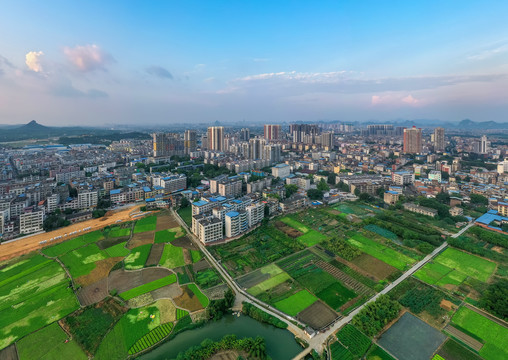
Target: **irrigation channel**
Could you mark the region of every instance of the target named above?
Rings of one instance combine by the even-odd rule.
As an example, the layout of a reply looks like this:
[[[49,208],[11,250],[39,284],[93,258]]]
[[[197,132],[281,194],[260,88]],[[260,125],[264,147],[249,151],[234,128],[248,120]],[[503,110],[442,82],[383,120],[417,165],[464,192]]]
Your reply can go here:
[[[261,323],[249,317],[242,315],[239,317],[231,315],[226,315],[221,320],[214,322],[209,322],[199,328],[183,332],[179,334],[174,338],[164,343],[152,351],[140,357],[139,360],[166,360],[175,359],[179,353],[188,349],[193,346],[199,345],[204,339],[219,340],[224,336],[230,334],[236,334],[238,338],[262,336],[265,340],[267,353],[272,359],[283,360],[290,360],[302,351],[302,347],[296,342],[293,334],[286,330],[276,328],[270,325]]]

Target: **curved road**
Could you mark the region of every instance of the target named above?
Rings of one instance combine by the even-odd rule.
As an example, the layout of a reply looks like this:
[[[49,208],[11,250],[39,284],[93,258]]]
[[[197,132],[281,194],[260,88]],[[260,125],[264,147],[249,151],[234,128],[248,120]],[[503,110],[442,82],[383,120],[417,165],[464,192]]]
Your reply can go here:
[[[206,248],[194,235],[190,230],[187,225],[173,209],[170,209],[176,218],[187,231],[194,242],[205,255],[211,263],[223,277],[236,294],[236,303],[246,301],[259,307],[266,312],[280,319],[288,324],[288,329],[296,335],[310,343],[308,347],[294,358],[294,360],[302,359],[313,350],[322,352],[329,336],[330,336],[347,323],[368,304],[374,301],[382,294],[386,294],[403,281],[412,275],[448,246],[446,241],[423,259],[414,265],[397,279],[373,297],[353,311],[347,316],[334,323],[327,331],[321,332],[309,339],[308,335],[298,327],[292,323],[296,321],[301,327],[306,325],[261,301],[252,296],[239,287],[227,272],[209,252]],[[455,238],[461,235],[475,224],[470,222],[468,225],[451,237]]]

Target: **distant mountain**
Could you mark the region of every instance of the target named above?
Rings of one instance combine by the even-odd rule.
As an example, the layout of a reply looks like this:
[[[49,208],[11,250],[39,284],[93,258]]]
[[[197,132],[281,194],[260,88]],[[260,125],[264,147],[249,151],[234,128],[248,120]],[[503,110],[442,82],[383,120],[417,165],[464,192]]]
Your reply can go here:
[[[82,138],[92,136],[94,140],[100,139],[104,137],[125,133],[125,131],[101,129],[102,128],[74,127],[50,127],[42,125],[33,120],[28,123],[23,125],[13,125],[2,127],[0,134],[0,141],[16,141],[32,139],[65,138],[69,142],[69,137],[72,138],[72,143],[78,143],[82,140],[81,142],[86,143],[88,139]],[[136,133],[134,137],[145,137],[140,133]]]
[[[416,119],[412,120],[402,119],[391,121],[370,121],[363,124],[391,124],[395,126],[399,126],[408,127],[415,126],[424,128],[443,127],[448,129],[475,130],[501,130],[508,129],[508,123],[498,123],[494,121],[478,122],[473,121],[469,119],[465,119],[459,122],[447,122],[434,119]]]
[[[456,126],[458,128],[471,130],[476,129],[483,129],[487,130],[500,129],[508,129],[508,123],[498,123],[494,121],[478,122],[473,121],[469,119],[465,119],[458,123]]]

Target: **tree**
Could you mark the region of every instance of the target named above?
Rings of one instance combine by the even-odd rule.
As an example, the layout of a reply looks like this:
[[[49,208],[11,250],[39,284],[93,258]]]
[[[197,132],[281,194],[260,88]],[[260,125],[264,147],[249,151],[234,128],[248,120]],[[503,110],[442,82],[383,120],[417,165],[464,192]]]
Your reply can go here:
[[[470,194],[471,203],[477,205],[488,205],[488,199],[484,196],[477,194]]]
[[[307,195],[310,199],[315,200],[321,200],[323,197],[323,191],[316,189],[311,189],[307,191]]]
[[[354,193],[354,195],[359,196],[361,192],[360,191],[358,188],[355,188]]]
[[[335,185],[336,183],[336,174],[334,173],[330,173],[328,176],[327,180],[328,184]]]
[[[145,169],[146,167],[147,166],[143,163],[140,162],[136,163],[136,168],[139,169]]]
[[[495,283],[491,284],[486,291],[482,292],[482,295],[480,299],[480,306],[483,308],[505,320],[508,320],[508,280],[504,279],[500,279]]]
[[[189,200],[185,197],[183,197],[180,203],[180,206],[181,208],[185,208],[189,206],[190,204]]]
[[[329,191],[330,189],[330,188],[324,179],[321,179],[317,185],[317,189],[321,191]]]
[[[298,191],[298,186],[294,184],[288,184],[284,185],[286,192],[286,197],[288,198],[292,196],[292,195]]]
[[[380,187],[376,192],[378,196],[378,197],[383,198],[384,198],[385,189],[382,187]]]

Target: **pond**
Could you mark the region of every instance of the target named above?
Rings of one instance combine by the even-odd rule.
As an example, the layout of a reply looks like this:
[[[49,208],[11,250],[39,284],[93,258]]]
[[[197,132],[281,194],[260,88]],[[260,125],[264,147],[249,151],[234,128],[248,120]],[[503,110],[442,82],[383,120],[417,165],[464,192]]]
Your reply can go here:
[[[179,353],[193,346],[199,345],[203,340],[208,338],[215,341],[219,340],[224,336],[230,334],[236,334],[239,338],[246,337],[253,337],[260,336],[264,338],[266,343],[267,354],[274,360],[290,360],[304,349],[296,342],[293,334],[286,330],[276,328],[270,325],[264,324],[246,316],[237,317],[232,315],[228,315],[218,321],[207,323],[202,327],[180,333],[173,339],[164,343],[152,351],[140,357],[141,360],[168,360],[176,358]]]

